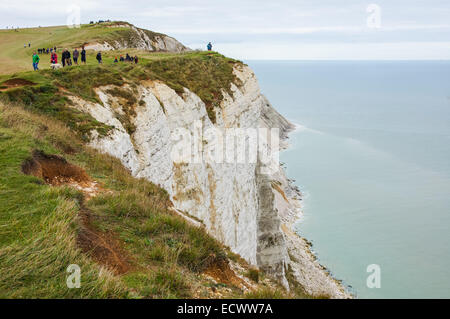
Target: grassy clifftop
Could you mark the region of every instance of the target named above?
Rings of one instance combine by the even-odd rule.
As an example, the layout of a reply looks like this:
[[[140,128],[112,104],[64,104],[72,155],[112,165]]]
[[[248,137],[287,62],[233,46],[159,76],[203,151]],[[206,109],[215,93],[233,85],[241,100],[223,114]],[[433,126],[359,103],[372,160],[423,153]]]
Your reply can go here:
[[[190,52],[181,54],[145,54],[138,65],[126,63],[113,63],[113,57],[111,53],[105,54],[104,65],[75,66],[58,70],[44,70],[37,72],[32,71],[0,76],[0,96],[11,102],[20,102],[31,110],[53,116],[66,122],[72,128],[76,129],[86,136],[92,128],[98,129],[100,133],[105,133],[108,128],[101,125],[89,116],[81,113],[67,106],[68,100],[64,94],[64,90],[88,100],[96,101],[97,98],[93,88],[110,84],[121,85],[125,83],[136,84],[143,80],[161,80],[181,95],[184,87],[188,88],[202,99],[206,105],[210,119],[215,123],[215,115],[214,108],[218,106],[223,97],[221,92],[226,91],[230,92],[231,83],[240,84],[233,72],[234,65],[243,63],[225,57],[217,53],[203,52]],[[28,81],[28,85],[13,85],[20,81]]]
[[[131,29],[132,25],[125,22],[108,22],[110,23],[92,24],[81,25],[80,28],[69,28],[66,26],[60,26],[18,29],[19,31],[8,29],[0,30],[0,74],[9,74],[22,71],[30,70],[32,53],[39,48],[44,48],[57,47],[59,59],[62,48],[72,49],[89,43],[104,42],[114,43],[116,41],[123,44],[126,43],[128,51],[136,53],[135,45],[138,37],[136,32]],[[165,37],[166,35],[142,29],[135,28],[146,34],[150,40],[156,37]],[[50,62],[50,56],[43,54],[41,57],[40,68],[49,68]],[[96,63],[94,52],[90,51],[90,58],[87,62]],[[27,47],[30,42],[31,46]]]

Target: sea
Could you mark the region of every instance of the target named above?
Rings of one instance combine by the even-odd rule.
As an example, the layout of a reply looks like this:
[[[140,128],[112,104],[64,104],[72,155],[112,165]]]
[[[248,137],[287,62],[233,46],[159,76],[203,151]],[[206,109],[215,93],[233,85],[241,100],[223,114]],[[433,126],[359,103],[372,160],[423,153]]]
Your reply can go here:
[[[280,160],[286,164],[288,175],[302,191],[303,213],[295,227],[297,232],[312,242],[312,248],[319,261],[358,298],[450,298],[450,61],[245,61],[256,73],[262,92],[279,112],[298,127],[290,136],[290,148],[281,153]]]

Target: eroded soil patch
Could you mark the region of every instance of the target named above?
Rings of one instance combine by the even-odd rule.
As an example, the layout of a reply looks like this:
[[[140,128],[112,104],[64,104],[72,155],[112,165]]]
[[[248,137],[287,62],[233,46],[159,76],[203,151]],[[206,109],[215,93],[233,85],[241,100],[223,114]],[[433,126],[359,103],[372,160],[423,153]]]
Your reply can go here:
[[[82,168],[69,163],[62,157],[55,155],[50,155],[38,150],[33,150],[32,157],[24,161],[22,165],[22,171],[26,174],[35,176],[42,179],[47,183],[55,186],[65,184],[72,182],[84,183],[92,181]]]
[[[80,217],[81,223],[77,238],[77,244],[83,251],[98,263],[104,265],[116,274],[121,274],[126,272],[130,269],[127,255],[121,247],[120,243],[112,233],[105,233],[97,230],[91,225],[92,214],[84,205],[84,200],[96,196],[100,191],[105,191],[97,182],[92,180],[83,169],[68,162],[65,158],[55,155],[50,155],[38,150],[34,150],[31,157],[24,161],[22,165],[22,171],[26,174],[35,176],[42,179],[48,184],[55,186],[71,186],[83,192],[83,199],[80,205]]]
[[[236,287],[241,288],[244,286],[248,288],[244,280],[237,276],[236,274],[230,267],[228,260],[219,260],[208,267],[204,272],[204,274],[208,275],[218,282],[229,285],[232,285]]]
[[[92,216],[89,210],[82,205],[80,215],[82,222],[82,226],[78,234],[77,241],[78,246],[88,255],[98,263],[106,266],[117,275],[125,273],[130,269],[130,267],[127,254],[121,247],[119,242],[112,233],[106,233],[100,232],[94,229],[91,224],[91,220]]]
[[[2,91],[7,90],[13,88],[24,86],[29,86],[34,85],[36,84],[32,82],[24,79],[18,78],[13,78],[0,83],[0,90]]]

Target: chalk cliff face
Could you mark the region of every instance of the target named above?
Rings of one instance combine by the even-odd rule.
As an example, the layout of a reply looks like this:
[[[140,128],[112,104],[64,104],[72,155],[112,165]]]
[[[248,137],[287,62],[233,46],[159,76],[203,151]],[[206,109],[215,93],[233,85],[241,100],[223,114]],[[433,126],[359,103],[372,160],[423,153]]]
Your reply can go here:
[[[164,34],[154,33],[150,31],[138,28],[132,25],[123,23],[111,26],[113,28],[117,28],[128,29],[126,33],[123,36],[117,37],[117,39],[105,41],[93,42],[85,45],[85,49],[90,50],[90,49],[100,51],[108,51],[118,49],[134,48],[142,50],[153,51],[172,52],[176,53],[190,51],[190,49],[186,47],[181,43],[175,39]]]
[[[281,139],[280,147],[285,147],[287,134],[294,126],[273,109],[265,97],[261,94],[254,74],[247,66],[235,65],[234,72],[239,80],[239,85],[232,84],[231,95],[225,92],[220,108],[216,108],[216,124],[210,121],[204,104],[199,97],[187,89],[180,95],[164,83],[157,81],[147,81],[134,88],[124,85],[123,89],[133,91],[140,103],[135,107],[134,114],[128,116],[135,129],[131,134],[124,128],[123,117],[126,113],[120,98],[109,94],[111,86],[100,87],[96,91],[103,104],[84,101],[72,96],[74,107],[89,113],[97,120],[115,127],[107,136],[100,136],[94,132],[90,144],[95,148],[119,158],[134,176],[145,178],[165,188],[170,195],[176,211],[191,221],[204,225],[208,232],[252,264],[258,266],[279,279],[284,286],[289,287],[285,276],[289,264],[294,275],[308,293],[333,297],[347,297],[341,286],[325,272],[310,252],[308,244],[291,230],[299,212],[299,195],[289,183],[281,167],[267,173],[259,157],[252,163],[221,163],[209,158],[218,142],[207,138],[211,129],[223,130],[233,128],[278,128]],[[189,132],[192,160],[186,163],[175,162],[173,153],[177,146],[177,131]]]

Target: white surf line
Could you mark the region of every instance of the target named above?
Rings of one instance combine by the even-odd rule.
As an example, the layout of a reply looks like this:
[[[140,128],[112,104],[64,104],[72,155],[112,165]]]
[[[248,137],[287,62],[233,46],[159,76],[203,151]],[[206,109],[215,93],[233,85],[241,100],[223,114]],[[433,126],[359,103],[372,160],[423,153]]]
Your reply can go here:
[[[292,133],[296,133],[300,132],[305,131],[322,135],[325,135],[326,133],[321,131],[310,128],[304,125],[298,123],[292,122],[294,124],[295,128],[292,132]]]

